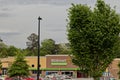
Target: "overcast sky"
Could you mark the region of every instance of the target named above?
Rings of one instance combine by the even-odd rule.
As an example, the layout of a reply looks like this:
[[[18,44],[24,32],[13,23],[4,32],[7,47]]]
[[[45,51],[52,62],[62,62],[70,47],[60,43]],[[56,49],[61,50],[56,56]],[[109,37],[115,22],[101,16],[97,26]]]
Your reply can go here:
[[[63,43],[68,42],[67,37],[66,27],[67,23],[66,21],[67,17],[67,10],[71,5],[71,3],[79,4],[86,4],[92,7],[95,5],[96,1],[97,0],[0,0],[0,37],[4,42],[4,43],[9,45],[13,45],[18,48],[26,48],[27,37],[32,33],[36,33],[37,35],[38,25],[38,19],[39,15],[42,19],[41,24],[41,41],[47,38],[48,39],[50,38],[56,41],[56,43]],[[117,6],[116,7],[116,9],[119,14],[120,10],[120,5],[119,0],[105,0],[108,5],[109,3],[111,7]]]

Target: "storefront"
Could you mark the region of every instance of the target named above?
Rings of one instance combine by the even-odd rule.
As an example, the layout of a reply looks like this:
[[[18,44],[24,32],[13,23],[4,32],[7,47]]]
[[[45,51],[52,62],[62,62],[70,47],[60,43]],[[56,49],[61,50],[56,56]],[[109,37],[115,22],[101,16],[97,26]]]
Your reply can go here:
[[[77,77],[77,72],[79,69],[77,66],[73,65],[72,61],[69,55],[47,55],[46,58],[46,74],[44,75],[54,74],[58,74],[62,75],[62,74],[71,76],[76,77]]]
[[[48,55],[40,57],[40,66],[41,64],[40,71],[40,75],[44,77],[47,75],[54,74],[66,75],[74,77],[84,77],[82,72],[81,74],[80,71],[79,67],[78,67],[73,64],[71,59],[69,55]],[[29,56],[24,59],[28,62],[27,63],[30,67],[29,66],[30,73],[32,76],[36,76],[37,74],[37,56]],[[2,74],[5,75],[7,74],[7,71],[9,67],[13,62],[14,61],[14,57],[7,57],[9,58],[4,58],[0,61],[2,61],[3,68],[2,69]]]

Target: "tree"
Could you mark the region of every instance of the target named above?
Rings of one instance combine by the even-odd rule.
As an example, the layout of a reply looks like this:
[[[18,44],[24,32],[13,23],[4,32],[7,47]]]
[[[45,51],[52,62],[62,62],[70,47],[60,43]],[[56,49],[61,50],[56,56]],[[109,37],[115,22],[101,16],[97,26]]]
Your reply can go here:
[[[4,43],[2,39],[0,39],[0,57],[3,57],[1,58],[11,56],[15,56],[18,51],[19,51],[21,50],[13,46],[9,46]]]
[[[27,39],[30,41],[26,42],[27,46],[28,46],[27,49],[30,50],[29,54],[32,55],[36,55],[37,51],[37,48],[38,44],[37,46],[38,40],[38,36],[34,33],[32,33]]]
[[[120,46],[117,46],[117,47],[116,51],[115,51],[117,55],[116,58],[120,58]],[[120,42],[120,36],[118,42],[119,44]]]
[[[7,48],[1,48],[0,51],[0,57],[3,58],[8,57]]]
[[[56,53],[59,54],[70,54],[70,47],[69,43],[59,43],[61,44],[56,44]]]
[[[0,37],[0,42],[4,42],[3,41]]]
[[[17,76],[21,77],[25,77],[29,75],[29,66],[24,58],[24,55],[21,53],[19,51],[15,59],[15,60],[11,66],[9,67],[8,71],[8,75],[11,77],[17,77]]]
[[[111,9],[109,5],[105,4],[104,1],[100,0],[97,0],[97,3],[93,11],[86,5],[82,5],[80,4],[74,5],[74,3],[70,9],[69,7],[68,19],[69,17],[68,28],[68,40],[69,40],[72,51],[72,60],[74,64],[80,67],[81,71],[87,74],[92,77],[94,77],[95,80],[102,75],[102,74],[111,62],[116,56],[117,54],[116,52],[118,48],[118,46],[120,46],[119,40],[120,26],[120,22],[119,15],[114,11],[116,10]]]
[[[2,63],[0,59],[0,76],[2,73]]]
[[[11,46],[7,48],[8,57],[9,56],[16,56],[18,54],[16,53],[20,51],[21,50],[13,46]]]
[[[55,54],[55,41],[51,39],[46,39],[42,41],[41,44],[41,50],[42,52],[40,53],[44,55],[45,53],[45,55],[48,54]]]
[[[7,48],[8,46],[4,43],[2,39],[0,39],[0,48]]]
[[[0,57],[4,58],[2,57],[7,57],[8,56],[7,49],[8,46],[4,43],[2,39],[0,39]]]

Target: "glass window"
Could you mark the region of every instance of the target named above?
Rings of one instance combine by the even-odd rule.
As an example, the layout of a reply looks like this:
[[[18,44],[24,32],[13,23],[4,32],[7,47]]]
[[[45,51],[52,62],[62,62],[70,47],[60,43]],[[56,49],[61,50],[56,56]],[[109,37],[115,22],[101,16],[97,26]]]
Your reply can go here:
[[[37,70],[32,70],[32,74],[37,74]]]

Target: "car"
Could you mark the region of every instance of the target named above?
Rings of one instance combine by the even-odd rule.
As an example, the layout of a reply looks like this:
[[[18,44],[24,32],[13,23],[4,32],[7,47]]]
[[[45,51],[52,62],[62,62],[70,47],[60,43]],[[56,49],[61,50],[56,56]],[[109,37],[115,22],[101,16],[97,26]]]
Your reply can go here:
[[[62,78],[65,79],[71,79],[71,77],[67,75],[62,75]]]
[[[0,76],[0,80],[4,80],[6,79],[2,76]]]
[[[36,80],[34,78],[28,77],[29,78],[24,78],[24,80]]]
[[[13,78],[11,77],[5,77],[5,79],[3,80],[13,80]]]
[[[35,76],[31,76],[31,78],[34,78],[32,79],[37,80],[37,77]],[[39,76],[39,80],[44,80],[44,78],[40,77]]]

